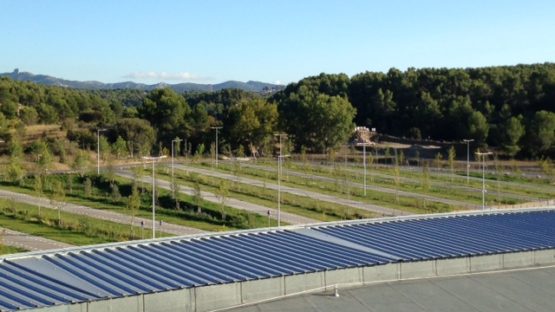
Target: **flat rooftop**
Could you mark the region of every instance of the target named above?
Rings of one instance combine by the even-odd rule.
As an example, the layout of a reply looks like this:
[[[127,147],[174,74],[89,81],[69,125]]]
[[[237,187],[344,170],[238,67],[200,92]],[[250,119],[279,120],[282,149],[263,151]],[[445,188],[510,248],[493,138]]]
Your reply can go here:
[[[307,294],[234,309],[226,310],[232,312],[265,312],[288,311],[328,312],[343,311],[393,312],[400,311],[422,312],[497,311],[510,312],[531,311],[543,311],[550,312],[555,310],[555,267],[529,269],[475,274],[452,277],[422,279],[403,281],[390,282],[360,287],[339,290],[339,297],[335,297],[332,292]]]

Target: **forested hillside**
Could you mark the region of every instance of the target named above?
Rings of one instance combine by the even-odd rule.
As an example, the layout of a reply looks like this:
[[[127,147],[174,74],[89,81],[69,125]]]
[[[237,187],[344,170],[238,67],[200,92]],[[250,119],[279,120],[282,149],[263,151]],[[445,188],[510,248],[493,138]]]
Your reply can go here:
[[[343,74],[324,74],[303,79],[268,98],[257,94],[231,89],[208,93],[189,93],[179,94],[170,89],[157,89],[149,92],[133,90],[101,90],[89,91],[39,85],[0,77],[0,137],[10,145],[24,135],[26,125],[43,124],[59,124],[69,140],[66,144],[87,149],[96,147],[96,128],[107,128],[102,144],[110,144],[120,155],[157,153],[170,148],[171,140],[177,136],[187,140],[187,152],[192,154],[209,152],[214,141],[214,132],[210,127],[221,126],[220,151],[237,155],[248,154],[253,150],[271,154],[275,131],[287,132],[294,148],[320,152],[346,143],[355,125],[377,128],[378,132],[417,139],[426,138],[449,140],[475,139],[479,145],[496,148],[508,157],[537,158],[555,155],[555,64],[542,64],[468,69],[410,69],[406,71],[391,69],[386,73],[368,72],[349,77]],[[45,142],[54,150],[55,142]],[[33,147],[23,146],[28,151]]]
[[[275,95],[274,99],[280,106],[280,113],[295,115],[294,111],[305,106],[307,99],[322,94],[348,100],[357,111],[354,120],[356,124],[377,128],[378,132],[415,138],[426,138],[451,140],[474,139],[480,143],[500,148],[508,155],[534,156],[553,155],[555,144],[555,64],[542,64],[468,69],[410,69],[405,72],[393,68],[386,73],[368,72],[359,74],[350,78],[344,74],[334,75],[323,74],[303,79],[298,83],[289,85],[284,91]],[[294,133],[299,121],[287,119],[281,121],[287,132]]]

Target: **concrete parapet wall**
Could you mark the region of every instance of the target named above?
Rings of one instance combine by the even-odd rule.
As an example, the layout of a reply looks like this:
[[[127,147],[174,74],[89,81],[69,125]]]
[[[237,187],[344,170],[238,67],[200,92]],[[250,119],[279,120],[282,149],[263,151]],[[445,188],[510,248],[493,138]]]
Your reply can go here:
[[[144,311],[170,312],[175,311],[191,312],[195,310],[194,303],[195,305],[194,295],[195,289],[180,289],[182,290],[177,290],[165,292],[149,294],[145,294],[143,297],[143,307]]]
[[[195,311],[210,311],[238,305],[242,304],[241,285],[243,283],[232,283],[230,284],[226,284],[210,286],[200,287],[194,289]]]
[[[325,280],[325,286],[333,286],[339,284],[353,284],[362,283],[363,279],[362,268],[350,268],[348,269],[332,270],[324,272]]]
[[[408,279],[430,277],[437,275],[436,268],[436,261],[419,261],[417,262],[404,262],[400,263],[400,279]]]
[[[285,285],[285,295],[289,295],[306,291],[313,289],[319,289],[325,286],[325,279],[324,272],[313,272],[315,273],[310,273],[293,275],[284,277]]]
[[[517,268],[521,267],[534,266],[534,251],[529,252],[523,252],[503,254],[503,268],[507,269],[512,268]]]
[[[42,312],[82,312],[111,311],[149,312],[184,311],[199,312],[216,310],[273,299],[305,292],[318,291],[344,286],[354,286],[358,285],[408,279],[438,277],[519,268],[550,265],[555,264],[555,249],[541,250],[490,255],[409,262],[404,262],[373,266],[315,272],[257,280],[253,280],[228,284],[216,285],[185,289],[76,304],[37,309]]]
[[[112,312],[121,311],[125,311],[129,310],[134,311],[143,311],[143,296],[134,296],[130,297],[120,298],[100,301],[90,302],[87,308],[85,311],[90,312],[95,312],[108,311]],[[159,310],[162,311],[168,311],[166,310]]]
[[[259,280],[247,281],[241,283],[241,295],[242,303],[256,302],[261,300],[283,296],[285,293],[284,277],[278,277],[276,278],[272,278]]]
[[[545,265],[554,264],[555,262],[555,250],[551,249],[547,249],[549,250],[542,250],[534,251],[534,264],[537,265]]]
[[[457,274],[462,274],[470,272],[470,257],[465,257],[463,258],[455,258],[440,260],[436,261],[436,272],[437,276],[445,276]]]
[[[400,263],[394,263],[392,264],[380,265],[376,266],[366,267],[363,268],[363,279],[364,283],[367,283],[383,281],[397,280],[400,279]]]
[[[491,255],[471,257],[469,258],[470,262],[470,272],[477,272],[492,271],[499,270],[503,268],[503,254],[497,254],[495,255]]]

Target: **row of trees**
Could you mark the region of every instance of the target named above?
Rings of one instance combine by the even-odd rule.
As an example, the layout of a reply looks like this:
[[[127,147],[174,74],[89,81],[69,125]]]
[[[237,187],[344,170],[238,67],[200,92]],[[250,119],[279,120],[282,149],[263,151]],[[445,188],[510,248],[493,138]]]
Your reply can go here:
[[[178,94],[170,89],[160,89],[148,92],[125,90],[103,91],[88,91],[44,86],[0,78],[0,137],[8,141],[15,131],[25,125],[40,123],[59,123],[68,132],[68,138],[83,148],[95,148],[97,128],[107,128],[105,134],[111,144],[117,144],[119,153],[142,154],[169,149],[172,139],[178,136],[187,140],[184,151],[207,150],[214,141],[213,127],[222,127],[220,151],[239,154],[257,151],[271,153],[274,146],[273,134],[278,131],[287,133],[297,150],[321,152],[346,143],[355,125],[377,128],[378,132],[419,139],[458,140],[473,138],[479,144],[497,147],[509,156],[540,157],[555,155],[555,64],[467,69],[409,69],[403,72],[392,68],[388,73],[368,72],[349,77],[343,74],[334,75],[324,74],[304,79],[267,98],[239,90],[223,90],[219,92]]]

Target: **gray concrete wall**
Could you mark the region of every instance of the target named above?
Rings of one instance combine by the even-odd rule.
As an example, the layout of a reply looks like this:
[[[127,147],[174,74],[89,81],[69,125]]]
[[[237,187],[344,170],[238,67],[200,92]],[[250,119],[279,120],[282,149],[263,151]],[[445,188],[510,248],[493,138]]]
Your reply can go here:
[[[512,268],[517,268],[521,267],[534,266],[534,251],[525,252],[502,254],[503,260],[503,268],[507,269]]]
[[[470,272],[477,272],[492,271],[502,269],[503,265],[503,257],[500,253],[495,255],[490,255],[474,257],[469,257],[470,263]]]
[[[136,296],[71,305],[53,307],[36,310],[43,312],[85,312],[108,311],[152,312],[183,311],[199,312],[216,310],[246,304],[269,300],[309,291],[320,291],[338,286],[350,286],[398,280],[447,276],[472,273],[555,264],[555,249],[528,252],[522,252],[480,256],[413,262],[406,262],[366,267],[334,270],[301,274],[258,280],[254,280],[230,284],[216,285]]]
[[[194,289],[195,294],[194,298],[195,302],[195,311],[210,311],[225,308],[223,307],[228,307],[242,304],[241,293],[241,283],[234,283],[228,284],[210,286],[200,287]]]
[[[143,310],[139,309],[135,311],[141,312],[146,311],[171,312],[176,311],[191,312],[195,310],[194,304],[195,302],[193,296],[195,289],[183,289],[171,291],[150,294],[146,294],[142,297],[143,301]]]
[[[542,250],[534,251],[534,263],[537,265],[547,265],[555,263],[555,250],[551,249],[547,249],[549,250]]]
[[[368,283],[384,281],[396,280],[400,279],[400,263],[393,263],[395,264],[390,264],[367,267],[363,267],[363,279],[364,283]]]
[[[284,276],[285,286],[285,294],[288,295],[297,293],[302,292],[313,289],[319,289],[325,286],[325,272],[316,272],[314,273],[300,274],[288,276]]]
[[[428,277],[437,276],[436,269],[436,260],[432,261],[426,261],[410,262],[406,262],[400,263],[400,279],[407,279]]]
[[[332,270],[324,272],[325,282],[325,286],[333,286],[339,284],[359,284],[363,282],[363,272],[362,268],[350,268],[348,269]]]
[[[99,312],[104,311],[108,312],[127,311],[132,311],[143,312],[143,296],[131,296],[133,297],[128,297],[106,300],[91,302],[89,303],[86,312]]]
[[[464,258],[457,258],[447,259],[436,261],[436,272],[437,276],[444,276],[457,274],[461,274],[470,272],[470,258],[466,257]]]
[[[242,303],[246,303],[255,302],[269,298],[273,298],[283,296],[285,293],[284,277],[279,277],[277,278],[272,278],[259,280],[247,281],[241,283],[241,295]]]

